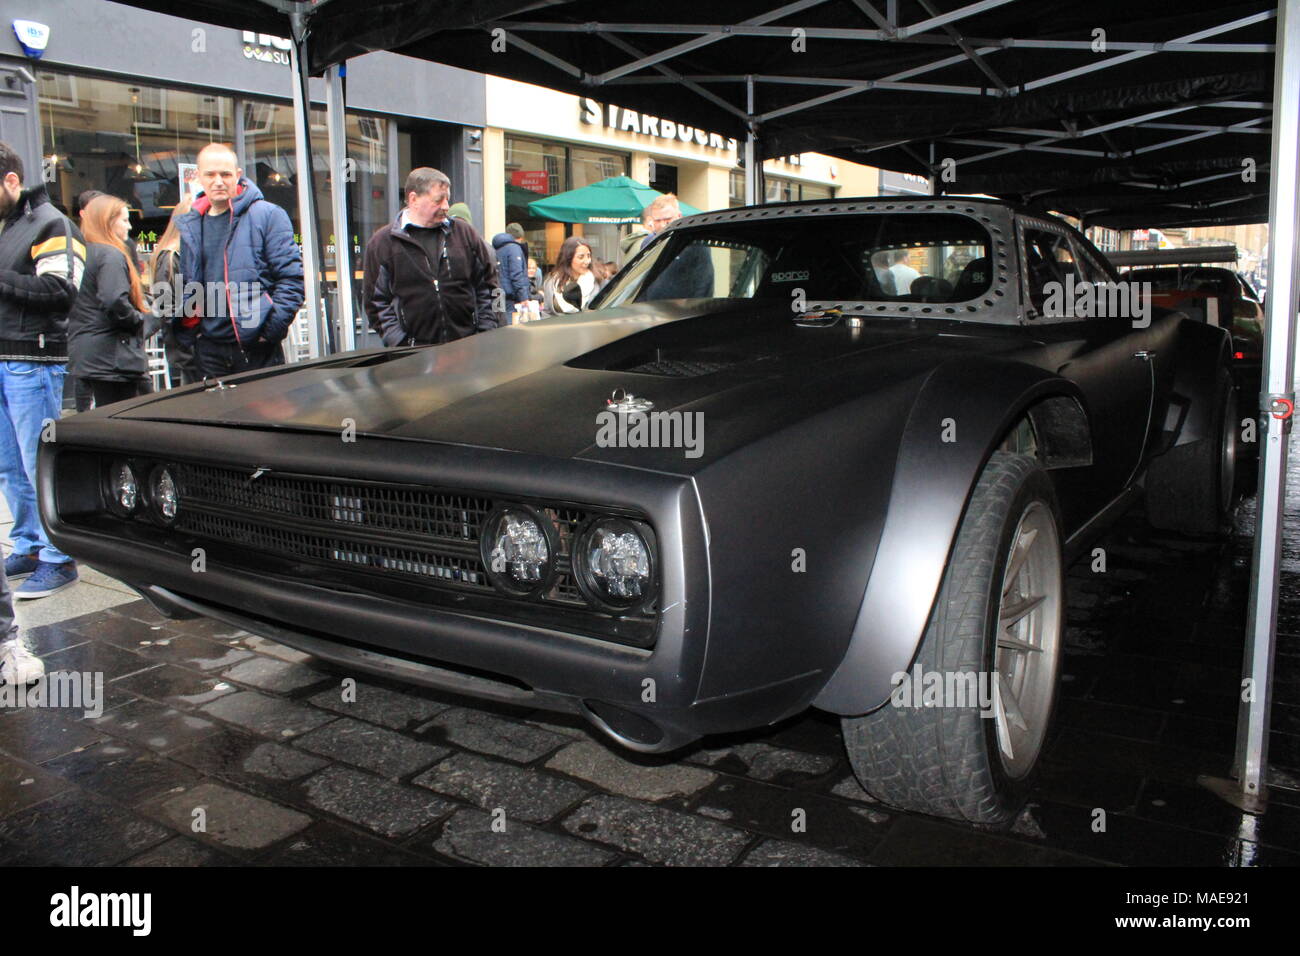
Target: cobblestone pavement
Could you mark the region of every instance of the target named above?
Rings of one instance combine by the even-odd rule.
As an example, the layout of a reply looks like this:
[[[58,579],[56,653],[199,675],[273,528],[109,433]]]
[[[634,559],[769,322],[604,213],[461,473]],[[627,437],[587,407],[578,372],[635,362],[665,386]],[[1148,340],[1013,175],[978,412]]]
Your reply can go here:
[[[0,864],[257,865],[352,864],[628,865],[1205,864],[1300,864],[1300,791],[1275,787],[1267,815],[1246,817],[1197,786],[1197,774],[1227,775],[1232,753],[1249,571],[1251,510],[1247,501],[1229,543],[1160,536],[1134,512],[1105,541],[1106,571],[1093,572],[1090,560],[1071,569],[1063,694],[1041,781],[1011,833],[988,833],[888,810],[868,800],[849,772],[835,720],[812,713],[762,732],[708,740],[667,760],[615,751],[575,719],[469,701],[351,674],[217,622],[166,622],[139,601],[28,629],[25,637],[52,670],[102,671],[107,682],[104,714],[14,708],[0,711]],[[1300,552],[1289,545],[1274,693],[1272,756],[1276,781],[1296,787],[1300,763]],[[356,678],[355,702],[344,702],[343,681]],[[1295,495],[1287,524],[1300,519],[1300,495]],[[1104,809],[1105,832],[1093,827]]]

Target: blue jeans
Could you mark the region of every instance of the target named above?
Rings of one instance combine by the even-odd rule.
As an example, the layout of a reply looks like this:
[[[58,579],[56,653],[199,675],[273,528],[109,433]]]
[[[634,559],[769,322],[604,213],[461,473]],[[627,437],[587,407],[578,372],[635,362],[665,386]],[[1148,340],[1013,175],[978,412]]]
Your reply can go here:
[[[60,418],[66,365],[52,363],[19,361],[0,361],[0,466],[0,484],[14,520],[12,539],[15,554],[29,554],[39,551],[39,560],[54,563],[64,563],[72,560],[69,556],[52,547],[42,525],[35,492],[37,456],[44,420]]]

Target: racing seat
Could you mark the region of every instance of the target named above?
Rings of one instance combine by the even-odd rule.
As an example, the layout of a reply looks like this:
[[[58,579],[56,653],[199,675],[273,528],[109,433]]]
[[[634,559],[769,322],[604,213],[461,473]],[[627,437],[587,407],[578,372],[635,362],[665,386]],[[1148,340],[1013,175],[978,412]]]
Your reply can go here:
[[[953,288],[949,301],[958,302],[967,300],[974,297],[988,288],[991,279],[989,261],[988,257],[980,257],[972,260],[966,265]]]

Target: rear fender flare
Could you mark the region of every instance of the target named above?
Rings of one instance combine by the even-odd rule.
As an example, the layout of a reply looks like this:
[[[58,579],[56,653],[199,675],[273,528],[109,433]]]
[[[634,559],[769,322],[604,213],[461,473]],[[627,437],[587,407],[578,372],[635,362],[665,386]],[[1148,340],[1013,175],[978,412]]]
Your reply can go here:
[[[892,486],[888,513],[862,603],[846,650],[838,666],[812,704],[821,709],[844,716],[865,714],[887,701],[893,686],[891,676],[909,668],[925,631],[970,494],[987,459],[1015,423],[1040,401],[1058,395],[1074,400],[1086,415],[1087,405],[1077,385],[1038,367],[981,357],[947,364],[935,369],[918,395],[904,430]],[[945,425],[953,441],[943,441]]]

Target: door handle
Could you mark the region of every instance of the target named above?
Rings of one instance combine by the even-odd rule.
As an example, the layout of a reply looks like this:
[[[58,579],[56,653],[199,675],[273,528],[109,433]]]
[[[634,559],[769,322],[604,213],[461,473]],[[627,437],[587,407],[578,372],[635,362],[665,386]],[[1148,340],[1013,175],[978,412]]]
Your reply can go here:
[[[1135,352],[1132,357],[1145,361],[1151,361],[1157,353],[1153,350],[1148,350],[1144,349]]]

